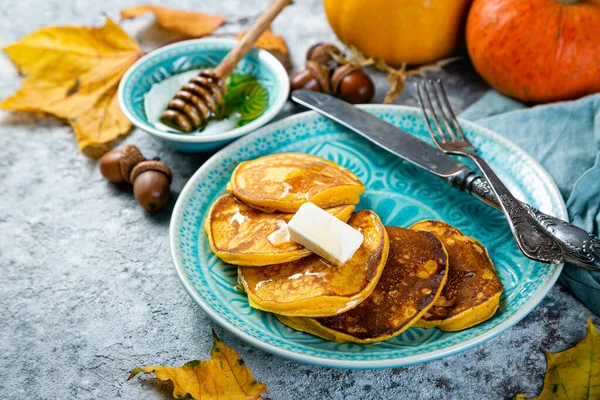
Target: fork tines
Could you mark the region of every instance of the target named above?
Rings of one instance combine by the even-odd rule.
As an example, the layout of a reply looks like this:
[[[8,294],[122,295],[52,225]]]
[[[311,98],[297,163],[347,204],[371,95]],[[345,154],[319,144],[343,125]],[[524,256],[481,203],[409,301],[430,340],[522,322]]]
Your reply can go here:
[[[414,86],[417,93],[418,97],[430,135],[435,142],[447,143],[447,141],[460,142],[470,145],[459,124],[449,102],[441,80],[437,79],[435,82],[431,80],[423,80],[420,84],[415,82]],[[433,121],[433,127],[430,121]]]

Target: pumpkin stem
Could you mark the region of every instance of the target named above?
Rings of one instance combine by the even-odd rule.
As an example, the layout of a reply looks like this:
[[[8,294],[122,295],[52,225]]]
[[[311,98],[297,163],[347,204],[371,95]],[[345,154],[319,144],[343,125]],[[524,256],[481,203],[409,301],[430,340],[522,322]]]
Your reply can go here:
[[[573,4],[579,3],[582,0],[555,0],[558,1],[560,3],[568,5]]]

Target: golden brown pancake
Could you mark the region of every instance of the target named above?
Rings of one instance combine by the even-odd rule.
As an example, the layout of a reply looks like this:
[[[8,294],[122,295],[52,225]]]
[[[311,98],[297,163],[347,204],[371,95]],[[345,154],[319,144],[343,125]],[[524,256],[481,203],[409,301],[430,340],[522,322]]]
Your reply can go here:
[[[340,266],[334,266],[315,254],[292,262],[274,265],[265,268],[239,267],[238,271],[240,279],[248,296],[250,306],[266,311],[292,316],[328,316],[335,315],[355,307],[372,293],[382,272],[387,259],[389,246],[387,233],[378,216],[371,211],[362,210],[356,213],[349,219],[348,224],[361,231],[364,237],[363,243],[350,260]]]
[[[266,156],[253,160],[240,163],[233,172],[228,189],[239,199],[254,207],[267,212],[279,211],[289,213],[296,212],[301,205],[307,202],[311,202],[322,208],[329,208],[344,205],[358,204],[360,194],[364,193],[364,186],[357,176],[350,171],[332,162],[316,156],[300,153],[280,153]]]
[[[449,256],[449,271],[447,283],[436,303],[415,325],[419,327],[436,327],[445,331],[458,331],[474,326],[492,317],[498,308],[502,287],[501,283],[497,277],[494,265],[485,247],[479,242],[473,238],[465,235],[457,229],[443,222],[427,220],[415,224],[409,229],[432,232],[445,246]]]
[[[441,242],[432,234],[393,227],[386,227],[389,236],[390,248],[387,263],[376,287],[370,297],[356,307],[340,315],[323,318],[301,318],[276,315],[280,321],[294,329],[302,331],[330,340],[341,342],[372,343],[386,340],[398,335],[408,328],[424,314],[435,302],[445,283],[447,275],[447,254]]]
[[[287,224],[294,214],[274,213],[267,213],[254,209],[238,200],[233,195],[227,194],[218,198],[211,207],[205,222],[205,227],[211,248],[216,256],[229,263],[248,266],[263,266],[296,260],[311,255],[310,251],[290,240]],[[354,206],[350,205],[325,209],[330,213],[343,221],[347,221],[354,210]]]

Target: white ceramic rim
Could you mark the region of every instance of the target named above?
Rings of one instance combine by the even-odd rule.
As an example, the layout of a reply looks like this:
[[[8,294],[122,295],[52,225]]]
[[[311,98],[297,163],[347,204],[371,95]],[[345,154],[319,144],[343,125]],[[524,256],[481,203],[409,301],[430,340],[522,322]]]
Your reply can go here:
[[[356,369],[378,369],[408,366],[436,360],[450,356],[472,348],[493,338],[519,322],[537,306],[553,286],[562,271],[564,264],[559,264],[546,284],[540,288],[539,292],[526,303],[511,317],[496,327],[481,335],[449,347],[424,354],[385,360],[337,360],[300,354],[271,345],[253,337],[231,325],[205,303],[188,278],[183,265],[176,259],[175,237],[176,233],[175,226],[176,216],[180,214],[185,206],[181,199],[186,198],[187,192],[195,189],[195,178],[211,168],[212,155],[192,176],[181,192],[172,213],[170,225],[170,244],[172,257],[179,279],[187,292],[216,323],[242,340],[260,349],[279,356],[299,362],[326,367]],[[559,213],[558,217],[568,222],[568,216],[566,206],[558,188],[548,172],[531,156],[521,148],[504,137],[493,131],[470,121],[459,119],[461,124],[476,126],[482,133],[494,141],[503,145],[527,159],[531,169],[535,171],[538,177],[551,189],[552,193],[559,201]],[[293,115],[273,123],[270,128],[275,130],[281,125],[286,125],[315,114],[314,110]],[[400,110],[419,111],[416,107],[393,105],[388,105],[388,107]],[[378,104],[358,105],[362,109],[380,108],[386,105]],[[243,143],[233,142],[215,154],[227,151],[234,146],[238,146]],[[259,130],[238,142],[253,140],[261,131]]]
[[[266,50],[258,49],[258,61],[272,69],[276,77],[276,82],[283,88],[271,107],[266,110],[263,114],[248,124],[222,133],[203,136],[196,136],[174,133],[164,132],[140,121],[137,117],[131,114],[124,103],[123,94],[125,83],[133,72],[145,61],[172,49],[195,42],[209,42],[234,46],[238,42],[232,39],[214,38],[201,38],[182,41],[153,50],[138,60],[128,68],[120,82],[118,89],[118,101],[122,112],[133,125],[146,132],[163,140],[185,143],[208,143],[231,140],[242,136],[266,124],[280,112],[289,97],[289,75],[279,60]]]

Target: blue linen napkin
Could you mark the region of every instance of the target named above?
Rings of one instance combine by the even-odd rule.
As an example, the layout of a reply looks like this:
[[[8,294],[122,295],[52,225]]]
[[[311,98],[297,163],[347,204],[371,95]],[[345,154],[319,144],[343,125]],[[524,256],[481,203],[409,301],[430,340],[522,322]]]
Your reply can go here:
[[[490,91],[461,114],[462,118],[474,121],[503,135],[521,147],[539,161],[554,179],[565,200],[571,222],[600,236],[600,94],[591,95],[577,100],[528,107],[495,91]],[[596,314],[600,316],[600,272],[593,272],[566,264],[560,279],[582,302]]]

